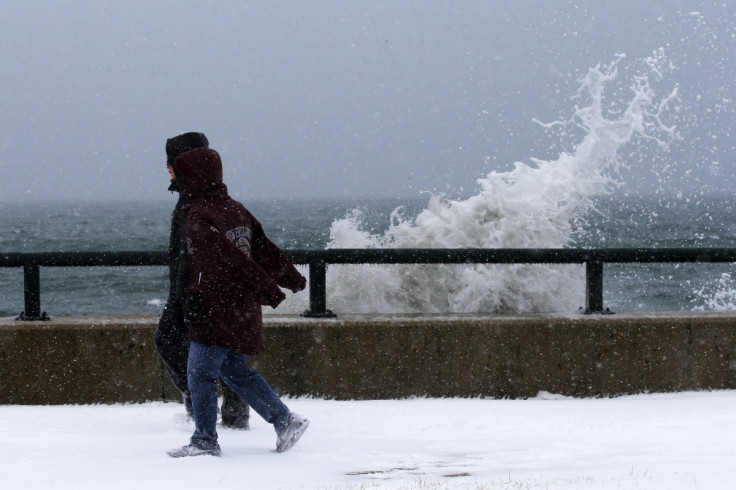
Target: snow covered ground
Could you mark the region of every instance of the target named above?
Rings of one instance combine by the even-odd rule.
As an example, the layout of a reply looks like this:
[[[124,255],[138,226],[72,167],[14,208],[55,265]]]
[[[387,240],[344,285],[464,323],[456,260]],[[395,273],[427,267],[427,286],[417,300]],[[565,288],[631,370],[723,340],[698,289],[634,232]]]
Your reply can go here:
[[[291,409],[311,418],[311,426],[294,449],[281,455],[274,452],[275,434],[270,426],[254,415],[250,432],[219,429],[223,457],[169,458],[164,451],[187,443],[193,425],[183,420],[183,404],[153,403],[134,405],[58,406],[0,406],[3,443],[0,447],[0,488],[128,488],[183,489],[188,488],[315,489],[422,488],[559,489],[627,488],[646,489],[728,489],[736,487],[736,391],[638,395],[611,399],[572,399],[546,394],[527,400],[457,399],[422,399],[363,401],[337,401],[303,398],[285,400]]]

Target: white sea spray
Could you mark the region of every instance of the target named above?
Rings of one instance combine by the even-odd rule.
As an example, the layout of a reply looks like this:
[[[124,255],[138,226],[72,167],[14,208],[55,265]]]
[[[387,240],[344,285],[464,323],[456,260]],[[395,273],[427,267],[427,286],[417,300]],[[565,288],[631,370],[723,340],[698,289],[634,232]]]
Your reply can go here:
[[[695,298],[692,302],[703,303],[695,305],[693,309],[697,311],[713,310],[718,311],[731,311],[736,310],[736,282],[730,273],[723,273],[714,286],[708,288],[704,287],[694,292]]]
[[[606,89],[620,79],[626,57],[620,54],[612,63],[591,68],[581,80],[571,118],[541,125],[551,132],[581,131],[581,138],[570,152],[563,152],[552,160],[530,158],[529,163],[516,162],[511,171],[490,173],[477,181],[479,189],[476,195],[464,200],[447,200],[437,194],[430,197],[427,207],[412,219],[405,217],[400,207],[391,214],[388,229],[380,235],[364,230],[360,210],[332,223],[328,248],[563,248],[571,245],[574,220],[592,210],[594,198],[607,193],[618,184],[619,152],[622,147],[642,141],[654,141],[663,147],[677,135],[676,129],[662,122],[669,103],[678,97],[676,89],[662,96],[656,95],[648,80],[661,77],[665,57],[660,50],[655,56],[627,65],[629,90],[624,100],[610,100]],[[327,289],[329,307],[341,312],[427,313],[448,312],[562,311],[577,310],[584,302],[584,269],[582,265],[454,265],[450,266],[406,265],[333,265],[328,268]]]

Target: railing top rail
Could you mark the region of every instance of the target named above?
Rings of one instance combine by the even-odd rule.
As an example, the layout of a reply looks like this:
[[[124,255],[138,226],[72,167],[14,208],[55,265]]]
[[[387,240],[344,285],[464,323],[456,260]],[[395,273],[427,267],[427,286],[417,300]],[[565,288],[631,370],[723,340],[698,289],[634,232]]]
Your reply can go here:
[[[569,264],[589,262],[593,260],[611,263],[623,262],[736,262],[736,248],[694,248],[688,249],[666,248],[659,249],[639,248],[593,249],[568,249],[562,248],[524,249],[425,249],[339,249],[317,250],[297,250],[287,251],[295,263],[307,263],[313,260],[322,260],[327,263],[334,264],[395,263],[439,263],[444,264],[461,263],[546,263]]]
[[[87,251],[83,252],[49,252],[27,253],[16,253],[0,254],[0,267],[19,267],[29,264],[54,267],[101,266],[114,266],[137,265],[145,266],[166,265],[168,261],[168,254],[164,252],[140,251]]]
[[[330,264],[394,264],[405,263],[428,264],[432,263],[441,264],[488,263],[507,264],[534,263],[559,264],[573,264],[594,261],[609,263],[703,262],[736,262],[736,248],[655,248],[569,249],[561,248],[527,249],[486,249],[468,248],[464,249],[432,248],[394,248],[390,249],[338,249],[316,250],[284,250],[294,263],[305,264],[312,262],[322,262]],[[169,262],[167,252],[135,251],[86,251],[73,252],[0,253],[0,267],[21,267],[27,264],[56,267],[93,266],[132,266],[165,265]]]

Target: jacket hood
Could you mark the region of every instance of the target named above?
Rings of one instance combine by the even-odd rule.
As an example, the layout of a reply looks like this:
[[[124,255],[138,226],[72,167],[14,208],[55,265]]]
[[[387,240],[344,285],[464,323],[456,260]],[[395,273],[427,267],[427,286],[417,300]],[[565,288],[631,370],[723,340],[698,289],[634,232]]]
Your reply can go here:
[[[227,189],[222,180],[222,163],[219,153],[209,148],[199,148],[183,153],[176,158],[175,165],[176,180],[179,190],[183,187],[186,197],[190,200],[206,198],[222,198],[227,197]]]

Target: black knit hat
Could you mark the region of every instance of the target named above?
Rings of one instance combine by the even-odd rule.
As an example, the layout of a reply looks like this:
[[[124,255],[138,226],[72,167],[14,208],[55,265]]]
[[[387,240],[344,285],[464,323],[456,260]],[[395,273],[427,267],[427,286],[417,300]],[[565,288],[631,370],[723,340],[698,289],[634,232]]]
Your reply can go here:
[[[167,165],[173,165],[177,157],[183,153],[198,148],[206,148],[210,146],[207,138],[203,133],[193,132],[187,132],[168,139],[166,143]]]

